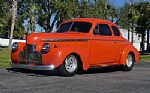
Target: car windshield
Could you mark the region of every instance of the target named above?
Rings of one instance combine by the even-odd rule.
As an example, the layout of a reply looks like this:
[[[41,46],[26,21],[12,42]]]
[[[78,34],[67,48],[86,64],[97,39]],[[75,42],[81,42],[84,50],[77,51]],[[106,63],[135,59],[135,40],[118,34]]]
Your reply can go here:
[[[60,33],[71,31],[78,32],[88,33],[89,32],[92,25],[92,23],[86,22],[67,22],[69,23],[65,23],[60,26],[57,32]]]

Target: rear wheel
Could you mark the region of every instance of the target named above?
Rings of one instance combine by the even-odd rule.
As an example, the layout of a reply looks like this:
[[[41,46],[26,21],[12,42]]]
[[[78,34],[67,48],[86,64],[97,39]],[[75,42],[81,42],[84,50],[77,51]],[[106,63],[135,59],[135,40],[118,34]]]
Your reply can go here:
[[[77,72],[79,60],[78,59],[75,55],[68,55],[65,59],[63,63],[60,67],[60,72],[61,72],[63,76],[72,76]]]
[[[130,52],[126,58],[126,63],[123,68],[123,70],[127,71],[131,71],[134,64],[134,57]]]

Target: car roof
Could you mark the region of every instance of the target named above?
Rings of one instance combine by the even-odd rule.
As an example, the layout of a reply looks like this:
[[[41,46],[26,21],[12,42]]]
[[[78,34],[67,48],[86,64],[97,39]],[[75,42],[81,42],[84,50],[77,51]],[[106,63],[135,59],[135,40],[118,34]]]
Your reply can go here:
[[[113,24],[113,23],[107,20],[100,19],[94,18],[75,18],[75,19],[64,21],[66,22],[62,22],[64,23],[72,21],[81,21],[93,23],[93,22],[97,22],[108,23]]]

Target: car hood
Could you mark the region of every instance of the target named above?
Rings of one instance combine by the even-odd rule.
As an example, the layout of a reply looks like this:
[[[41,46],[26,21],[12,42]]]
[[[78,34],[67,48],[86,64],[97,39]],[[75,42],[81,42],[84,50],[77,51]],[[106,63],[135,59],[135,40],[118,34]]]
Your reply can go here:
[[[32,44],[37,42],[48,41],[54,42],[60,40],[60,41],[67,40],[76,40],[76,39],[80,40],[84,40],[89,38],[89,33],[85,33],[75,32],[65,32],[63,33],[35,33],[29,34],[27,38],[27,42],[28,44]]]

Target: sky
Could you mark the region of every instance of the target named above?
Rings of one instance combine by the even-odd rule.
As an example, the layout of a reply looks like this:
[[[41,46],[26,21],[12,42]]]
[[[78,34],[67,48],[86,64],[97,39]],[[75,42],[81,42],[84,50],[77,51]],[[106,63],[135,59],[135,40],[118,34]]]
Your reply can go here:
[[[150,0],[145,0],[143,1],[150,2]]]
[[[124,0],[110,0],[113,4],[117,6],[121,6],[125,3]]]
[[[113,4],[117,6],[122,6],[125,2],[125,0],[109,0],[112,1]],[[150,0],[143,0],[146,2],[150,2]],[[132,0],[135,1],[139,1],[137,0]]]

